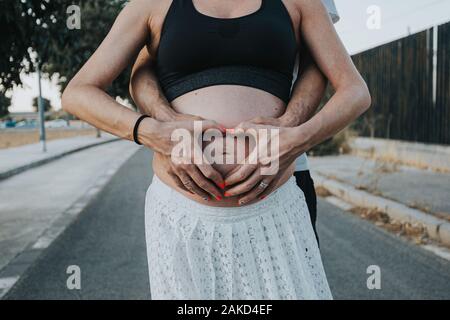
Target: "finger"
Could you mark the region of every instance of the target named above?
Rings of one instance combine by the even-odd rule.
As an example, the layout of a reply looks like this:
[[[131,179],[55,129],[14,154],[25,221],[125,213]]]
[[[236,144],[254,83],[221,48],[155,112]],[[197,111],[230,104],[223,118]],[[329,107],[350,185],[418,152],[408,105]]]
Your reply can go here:
[[[270,184],[263,192],[259,194],[259,199],[262,200],[264,199],[273,192],[276,188],[279,182],[283,175],[284,174],[277,174]]]
[[[267,119],[264,117],[257,117],[249,121],[252,123],[257,124],[261,124],[265,123]]]
[[[250,174],[250,177],[243,181],[237,184],[232,188],[226,191],[225,194],[226,197],[229,197],[243,194],[253,189],[263,178],[260,174],[260,170],[255,170],[251,176]]]
[[[274,179],[273,175],[270,177],[265,178],[248,193],[244,196],[240,198],[238,202],[240,204],[238,205],[243,205],[252,201],[258,198],[258,196],[264,192],[271,184]]]
[[[196,166],[192,166],[192,168],[187,172],[198,187],[210,194],[218,200],[222,200],[222,194],[214,184],[206,178]]]
[[[202,130],[205,131],[211,129],[217,129],[224,133],[226,132],[226,128],[222,125],[216,122],[217,121],[209,120],[205,120],[203,121],[202,122]]]
[[[181,119],[189,121],[204,121],[205,119],[201,117],[193,115],[187,114],[182,114],[181,117]]]
[[[223,190],[225,187],[225,183],[223,178],[222,175],[209,164],[205,161],[197,166],[201,173],[207,178],[213,181],[219,188]]]
[[[241,165],[231,172],[225,179],[225,186],[230,186],[242,181],[248,177],[257,169],[257,165],[249,164],[243,164],[245,165]]]
[[[209,201],[210,199],[209,195],[204,191],[196,185],[196,184],[193,180],[189,175],[189,174],[183,171],[179,173],[179,176],[183,184],[190,192],[198,195],[204,199],[204,200]]]
[[[212,120],[200,120],[198,121],[194,119],[186,119],[182,121],[178,121],[178,123],[174,124],[179,128],[184,128],[193,131],[197,128],[198,124],[201,124],[201,128],[202,132],[203,132],[210,129],[217,129],[223,133],[227,132],[224,126]]]
[[[226,129],[226,133],[232,135],[237,136],[241,136],[245,135],[245,133],[246,129],[251,127],[251,126],[250,122],[243,122],[234,128],[232,128]],[[253,126],[255,126],[254,124]]]
[[[234,128],[232,133],[237,137],[248,137],[248,136],[256,133],[256,130],[259,125],[260,127],[260,125],[252,123],[248,121],[240,123],[238,126],[237,126]]]
[[[176,174],[169,172],[169,175],[172,179],[175,184],[184,191],[186,191],[192,193],[191,191],[187,189],[180,179]]]
[[[272,118],[258,117],[254,119],[249,122],[260,125],[271,125],[276,126],[277,124],[277,119]]]

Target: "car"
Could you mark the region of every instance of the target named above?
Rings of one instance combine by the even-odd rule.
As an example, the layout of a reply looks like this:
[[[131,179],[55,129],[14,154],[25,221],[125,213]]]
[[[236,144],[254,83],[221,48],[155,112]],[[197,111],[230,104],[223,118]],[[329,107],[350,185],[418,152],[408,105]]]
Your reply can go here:
[[[6,122],[5,125],[6,128],[14,128],[16,126],[16,122],[11,120],[10,120]]]

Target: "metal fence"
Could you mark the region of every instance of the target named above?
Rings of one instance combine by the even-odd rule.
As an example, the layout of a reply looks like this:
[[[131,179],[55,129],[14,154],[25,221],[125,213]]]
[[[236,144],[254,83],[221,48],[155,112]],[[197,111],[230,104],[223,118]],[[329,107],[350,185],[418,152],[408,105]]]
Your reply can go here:
[[[450,23],[438,27],[436,36],[436,30],[430,29],[361,53],[352,57],[355,64],[365,79],[371,92],[373,102],[372,107],[358,122],[356,126],[361,135],[392,139],[396,139],[429,143],[450,144]]]

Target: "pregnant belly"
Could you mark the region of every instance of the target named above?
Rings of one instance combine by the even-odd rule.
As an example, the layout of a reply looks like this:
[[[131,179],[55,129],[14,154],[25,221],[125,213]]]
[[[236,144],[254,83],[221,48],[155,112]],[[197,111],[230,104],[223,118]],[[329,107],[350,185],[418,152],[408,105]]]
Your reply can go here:
[[[251,120],[259,116],[264,117],[278,117],[285,112],[285,103],[278,98],[266,92],[256,89],[248,87],[232,85],[218,85],[204,88],[188,93],[174,100],[172,103],[173,108],[179,113],[188,114],[199,116],[205,119],[213,120],[228,128],[233,128],[242,122]],[[187,192],[177,186],[173,179],[168,173],[163,158],[155,153],[153,164],[154,172],[162,181],[192,200],[211,206],[229,207],[238,205],[239,196],[225,198],[221,201],[211,200],[206,202],[199,196]],[[214,163],[213,166],[224,177],[239,164],[235,162],[231,163],[227,163],[222,164]],[[277,188],[284,183],[291,177],[294,170],[293,164],[285,173],[278,183]],[[225,155],[230,150],[230,146],[226,143],[234,143],[232,139],[228,138],[224,140],[222,155]],[[248,144],[244,146],[247,156],[250,150]],[[234,150],[234,159],[238,158],[236,153],[238,149],[237,146]],[[202,146],[206,147],[207,143]]]
[[[278,117],[285,112],[285,104],[283,101],[269,93],[255,88],[235,85],[218,85],[204,88],[190,92],[174,100],[172,103],[173,108],[179,113],[196,115],[209,120],[213,120],[228,128],[233,128],[242,122],[251,120],[257,117]],[[221,141],[210,142],[214,145],[209,147],[218,150],[222,147],[222,155],[223,159],[222,163],[214,163],[213,167],[217,170],[224,176],[239,165],[237,152],[239,148],[243,148],[246,156],[250,152],[248,140],[245,145],[236,143],[236,139],[228,138]],[[205,148],[209,143],[205,142],[203,146]]]

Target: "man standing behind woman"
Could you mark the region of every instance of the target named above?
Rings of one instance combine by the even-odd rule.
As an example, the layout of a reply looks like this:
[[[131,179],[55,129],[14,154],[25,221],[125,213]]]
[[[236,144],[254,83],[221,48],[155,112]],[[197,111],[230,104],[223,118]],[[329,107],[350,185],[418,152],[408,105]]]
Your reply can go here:
[[[322,73],[312,58],[308,48],[303,48],[297,58],[292,86],[292,97],[297,103],[289,105],[284,114],[278,118],[257,118],[253,120],[254,123],[271,125],[279,127],[289,127],[296,126],[309,120],[316,111],[324,95],[327,83],[327,79]],[[199,120],[199,118],[176,112],[167,101],[158,83],[156,73],[153,62],[146,48],[143,47],[134,65],[130,85],[130,92],[141,113],[150,115],[161,121],[170,121]],[[317,197],[313,180],[310,174],[306,152],[297,159],[294,174],[298,187],[303,191],[317,240],[318,236],[316,228],[317,212]],[[334,24],[340,19],[334,0],[322,0]]]

